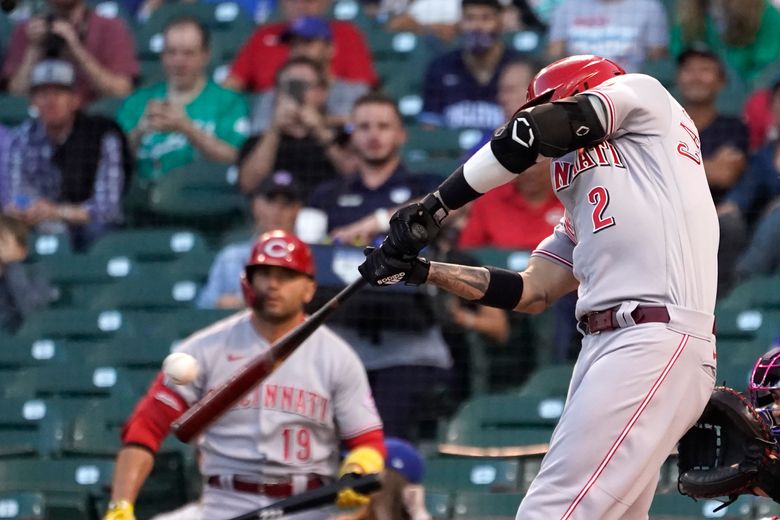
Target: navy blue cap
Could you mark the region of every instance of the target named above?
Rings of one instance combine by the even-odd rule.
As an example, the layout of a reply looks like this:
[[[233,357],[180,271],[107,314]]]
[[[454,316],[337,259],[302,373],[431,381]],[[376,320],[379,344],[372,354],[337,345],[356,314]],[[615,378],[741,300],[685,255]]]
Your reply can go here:
[[[323,18],[311,16],[302,16],[292,21],[282,34],[281,38],[284,43],[288,42],[294,38],[313,40],[321,40],[332,41],[332,33],[328,21]]]
[[[278,195],[283,195],[294,201],[302,201],[303,199],[301,187],[292,173],[285,170],[279,170],[272,173],[267,177],[263,181],[253,194],[258,195],[269,197],[269,198]]]

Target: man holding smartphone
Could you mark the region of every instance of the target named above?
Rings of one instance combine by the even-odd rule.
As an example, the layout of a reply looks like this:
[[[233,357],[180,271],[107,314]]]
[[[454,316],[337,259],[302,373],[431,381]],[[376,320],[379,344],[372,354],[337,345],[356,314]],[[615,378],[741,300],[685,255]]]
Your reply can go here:
[[[248,138],[239,155],[239,184],[243,193],[253,193],[271,172],[282,170],[290,172],[301,186],[304,200],[320,182],[334,178],[344,166],[345,154],[339,144],[339,130],[329,125],[326,110],[328,87],[323,69],[313,60],[303,57],[291,59],[284,64],[277,75],[275,100],[271,122],[265,130]]]
[[[209,62],[209,32],[196,18],[182,17],[170,21],[164,31],[162,59],[166,80],[137,91],[124,102],[118,113],[118,121],[127,134],[137,159],[137,174],[141,180],[152,181],[165,175],[171,170],[203,159],[228,164],[233,163],[248,132],[247,108],[242,96],[220,86],[207,78],[206,69]]]

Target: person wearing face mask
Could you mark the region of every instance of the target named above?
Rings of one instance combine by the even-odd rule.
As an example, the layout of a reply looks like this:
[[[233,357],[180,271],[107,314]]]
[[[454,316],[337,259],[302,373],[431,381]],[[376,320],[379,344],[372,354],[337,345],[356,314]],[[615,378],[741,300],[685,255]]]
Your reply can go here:
[[[459,26],[462,43],[461,47],[435,58],[429,66],[425,77],[423,97],[423,108],[418,118],[421,124],[432,127],[494,129],[502,124],[504,117],[501,107],[496,101],[498,79],[505,65],[517,57],[517,53],[505,47],[502,41],[502,7],[499,0],[462,0],[462,18]]]

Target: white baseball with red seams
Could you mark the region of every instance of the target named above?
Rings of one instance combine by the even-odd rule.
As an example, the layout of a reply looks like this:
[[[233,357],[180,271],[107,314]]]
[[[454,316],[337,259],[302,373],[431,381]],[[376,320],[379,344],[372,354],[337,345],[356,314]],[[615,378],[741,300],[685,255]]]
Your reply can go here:
[[[169,378],[171,382],[177,385],[182,385],[191,383],[197,376],[199,372],[199,365],[197,360],[192,356],[188,354],[180,352],[176,352],[167,356],[164,360],[162,366],[163,373]]]

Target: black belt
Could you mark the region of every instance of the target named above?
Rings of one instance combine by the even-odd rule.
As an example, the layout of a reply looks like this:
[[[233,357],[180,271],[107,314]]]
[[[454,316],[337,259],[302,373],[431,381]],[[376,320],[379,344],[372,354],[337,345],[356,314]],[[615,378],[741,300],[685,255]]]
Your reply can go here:
[[[585,335],[599,333],[604,331],[608,331],[620,328],[620,325],[617,320],[617,313],[619,306],[602,311],[597,311],[589,313],[579,320],[578,327]],[[651,323],[655,322],[660,323],[669,323],[670,317],[666,306],[639,306],[631,312],[631,316],[635,324]]]
[[[237,477],[233,476],[225,478],[216,475],[206,477],[206,483],[210,486],[220,489],[232,490],[241,492],[264,495],[271,497],[280,498],[292,496],[293,492],[293,484],[291,480],[272,483],[262,483],[243,480]],[[309,477],[306,483],[305,491],[320,487],[325,483],[318,477]]]

